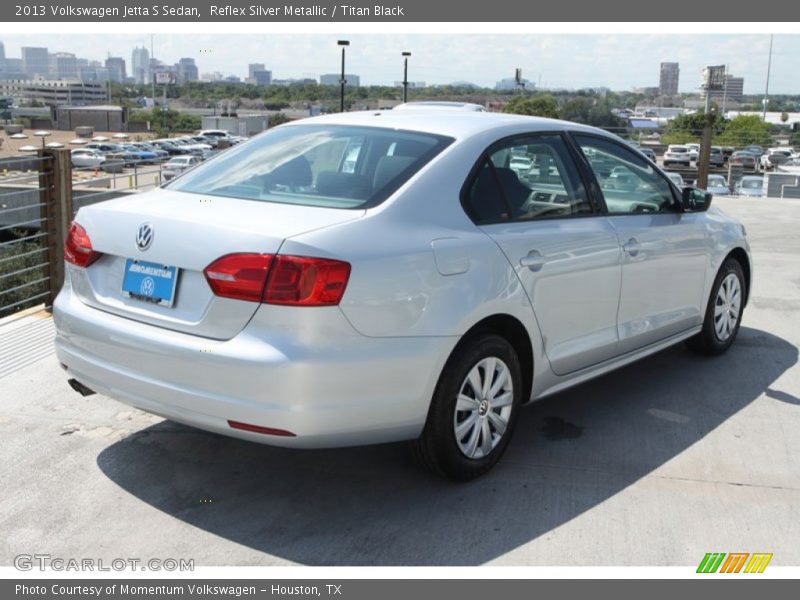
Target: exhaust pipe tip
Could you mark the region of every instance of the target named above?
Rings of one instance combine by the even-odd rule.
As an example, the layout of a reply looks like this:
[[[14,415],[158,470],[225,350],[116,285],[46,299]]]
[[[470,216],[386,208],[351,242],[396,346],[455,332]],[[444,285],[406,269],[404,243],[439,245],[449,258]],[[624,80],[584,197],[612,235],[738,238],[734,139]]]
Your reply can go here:
[[[97,392],[89,388],[73,378],[69,378],[67,382],[73,390],[85,397],[93,395]]]

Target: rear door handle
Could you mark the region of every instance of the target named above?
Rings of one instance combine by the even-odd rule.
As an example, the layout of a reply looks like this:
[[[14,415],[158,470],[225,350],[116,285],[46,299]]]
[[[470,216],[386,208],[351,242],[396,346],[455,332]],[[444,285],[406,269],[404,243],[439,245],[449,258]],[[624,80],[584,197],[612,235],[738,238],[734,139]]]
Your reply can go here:
[[[639,252],[641,246],[636,238],[630,238],[628,242],[623,245],[623,250],[628,254],[633,257],[637,256]]]
[[[541,269],[547,260],[536,250],[531,250],[527,256],[521,258],[519,262],[522,267],[526,267],[532,271],[537,271]]]

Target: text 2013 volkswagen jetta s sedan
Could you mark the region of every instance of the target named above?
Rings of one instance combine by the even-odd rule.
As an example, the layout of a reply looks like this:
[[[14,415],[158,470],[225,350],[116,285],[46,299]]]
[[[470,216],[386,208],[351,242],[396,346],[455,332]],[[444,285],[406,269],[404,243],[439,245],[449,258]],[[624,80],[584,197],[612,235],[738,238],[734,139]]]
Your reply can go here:
[[[410,440],[421,463],[456,480],[478,476],[496,463],[508,445],[521,406],[684,340],[695,350],[713,355],[724,351],[734,342],[750,288],[751,260],[743,227],[709,205],[712,198],[699,190],[676,188],[659,169],[620,139],[597,129],[552,120],[464,111],[350,113],[309,119],[275,128],[187,172],[159,190],[81,208],[66,241],[67,279],[54,307],[58,357],[79,389],[91,389],[146,411],[207,430],[273,445],[314,448]]]

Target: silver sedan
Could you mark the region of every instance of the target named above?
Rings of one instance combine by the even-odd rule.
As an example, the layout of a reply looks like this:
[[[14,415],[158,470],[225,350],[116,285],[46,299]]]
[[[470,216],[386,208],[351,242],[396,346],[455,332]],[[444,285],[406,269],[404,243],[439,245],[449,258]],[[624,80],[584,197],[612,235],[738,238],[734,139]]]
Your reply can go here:
[[[721,354],[734,342],[749,294],[752,266],[743,226],[710,205],[712,197],[699,189],[675,187],[659,168],[615,135],[573,123],[483,112],[410,110],[353,113],[307,119],[277,127],[222,153],[157,190],[80,208],[66,243],[66,282],[54,306],[57,355],[77,391],[99,393],[149,412],[210,431],[272,445],[317,448],[410,440],[421,464],[442,475],[462,481],[490,470],[508,447],[521,407],[683,341],[702,354]]]

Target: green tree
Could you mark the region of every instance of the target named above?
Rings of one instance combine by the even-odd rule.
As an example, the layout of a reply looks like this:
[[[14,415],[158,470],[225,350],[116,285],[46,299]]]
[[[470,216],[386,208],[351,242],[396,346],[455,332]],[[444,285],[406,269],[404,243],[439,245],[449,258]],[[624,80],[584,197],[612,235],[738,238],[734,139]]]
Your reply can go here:
[[[724,129],[720,135],[715,138],[715,143],[728,146],[741,147],[752,144],[767,146],[772,143],[769,124],[765,122],[758,115],[740,115],[725,123]]]
[[[509,113],[552,118],[559,118],[559,109],[557,100],[551,95],[544,94],[531,97],[527,96],[516,96],[505,105],[502,111]]]

